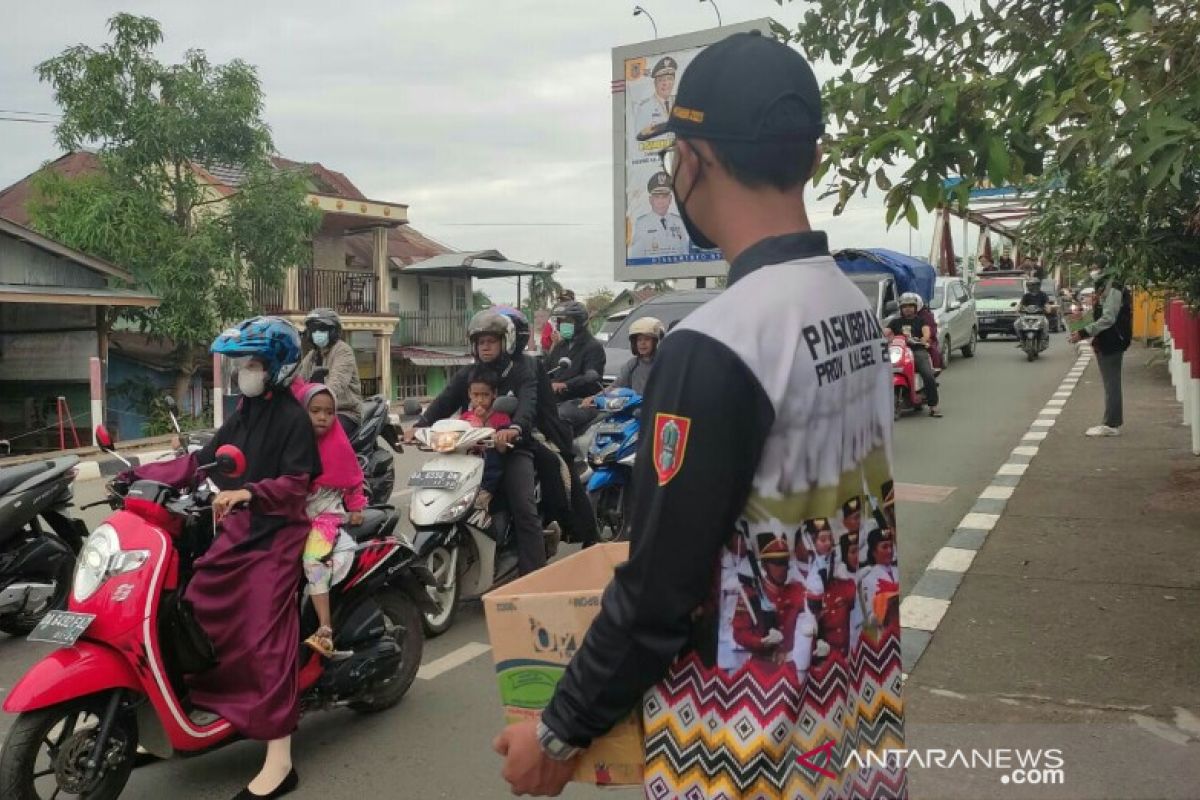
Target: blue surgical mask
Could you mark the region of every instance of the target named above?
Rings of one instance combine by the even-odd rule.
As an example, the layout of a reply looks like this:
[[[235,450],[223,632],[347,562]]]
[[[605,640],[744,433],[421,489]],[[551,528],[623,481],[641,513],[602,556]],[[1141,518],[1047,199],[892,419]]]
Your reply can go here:
[[[558,327],[558,331],[562,338],[567,340],[572,339],[575,334],[575,327],[574,323],[568,322],[561,322]]]
[[[314,345],[319,348],[324,348],[328,346],[330,337],[329,332],[324,330],[317,330],[312,333],[311,338]]]

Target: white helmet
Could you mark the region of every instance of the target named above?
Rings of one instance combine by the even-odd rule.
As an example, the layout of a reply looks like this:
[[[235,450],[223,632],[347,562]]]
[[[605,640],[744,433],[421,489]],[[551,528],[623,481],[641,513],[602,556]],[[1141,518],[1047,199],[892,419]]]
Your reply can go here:
[[[898,305],[901,309],[906,305],[913,305],[919,314],[924,304],[920,295],[914,292],[905,292],[900,296]]]
[[[642,317],[631,324],[629,331],[629,341],[633,355],[638,355],[636,344],[637,337],[641,335],[654,336],[659,343],[665,337],[666,331],[665,327],[659,319],[652,317]]]

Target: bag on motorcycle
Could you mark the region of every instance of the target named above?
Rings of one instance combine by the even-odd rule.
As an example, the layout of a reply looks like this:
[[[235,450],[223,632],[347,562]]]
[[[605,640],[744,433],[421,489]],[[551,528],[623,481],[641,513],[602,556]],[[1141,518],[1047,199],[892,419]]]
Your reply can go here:
[[[182,674],[195,674],[211,669],[218,664],[214,645],[200,625],[196,622],[191,604],[183,598],[181,592],[171,592],[164,596],[160,612],[160,640],[167,658]]]

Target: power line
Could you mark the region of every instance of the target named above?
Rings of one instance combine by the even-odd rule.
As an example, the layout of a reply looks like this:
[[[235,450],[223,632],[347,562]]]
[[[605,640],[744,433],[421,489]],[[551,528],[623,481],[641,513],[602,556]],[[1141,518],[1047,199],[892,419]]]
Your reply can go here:
[[[17,122],[35,124],[47,124],[52,125],[57,123],[54,120],[30,119],[15,117],[6,117],[0,116],[0,121],[11,122]]]
[[[27,116],[61,117],[62,115],[56,112],[45,112],[27,111],[11,109],[4,109],[0,108],[0,114],[17,114]]]

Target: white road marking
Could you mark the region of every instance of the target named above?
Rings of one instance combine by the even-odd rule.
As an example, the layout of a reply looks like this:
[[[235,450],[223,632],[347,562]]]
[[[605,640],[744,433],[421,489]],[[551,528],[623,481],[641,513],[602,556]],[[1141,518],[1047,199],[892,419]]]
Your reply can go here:
[[[1132,714],[1131,718],[1138,727],[1159,738],[1177,745],[1186,746],[1191,738],[1188,734],[1177,730],[1161,720],[1139,714]]]
[[[1023,445],[1015,448],[1012,452],[1013,455],[1032,457],[1037,455],[1039,447],[1030,445]]]
[[[988,531],[992,530],[999,519],[999,515],[975,512],[972,512],[965,515],[960,522],[958,527],[976,530],[983,530]]]
[[[1056,391],[1053,395],[1053,397],[1058,397],[1065,398],[1070,397],[1072,392],[1069,390],[1062,390]]]
[[[1046,428],[1053,427],[1056,423],[1056,419],[1043,419],[1039,418],[1032,423],[1032,427],[1037,428]]]
[[[992,485],[984,489],[980,496],[980,499],[1010,499],[1012,496],[1016,487]]]
[[[1047,406],[1050,407],[1061,407],[1065,406],[1066,401],[1065,399],[1055,398],[1048,401]]]
[[[950,605],[950,601],[914,595],[909,595],[902,600],[900,610],[901,626],[931,632],[936,630],[942,618]]]
[[[1001,466],[997,473],[998,475],[1013,476],[1023,476],[1027,469],[1028,465],[1024,464],[1013,464],[1009,463]]]
[[[927,569],[936,569],[951,572],[966,572],[973,561],[976,551],[961,548],[949,547],[942,547],[927,565]]]
[[[424,680],[432,680],[447,672],[465,664],[491,650],[490,645],[477,642],[470,642],[444,656],[421,666],[417,674],[418,678]]]
[[[1041,416],[1059,416],[1062,412],[1062,408],[1044,408],[1039,412]]]
[[[1041,441],[1047,438],[1049,432],[1043,431],[1030,431],[1022,436],[1022,441]]]

